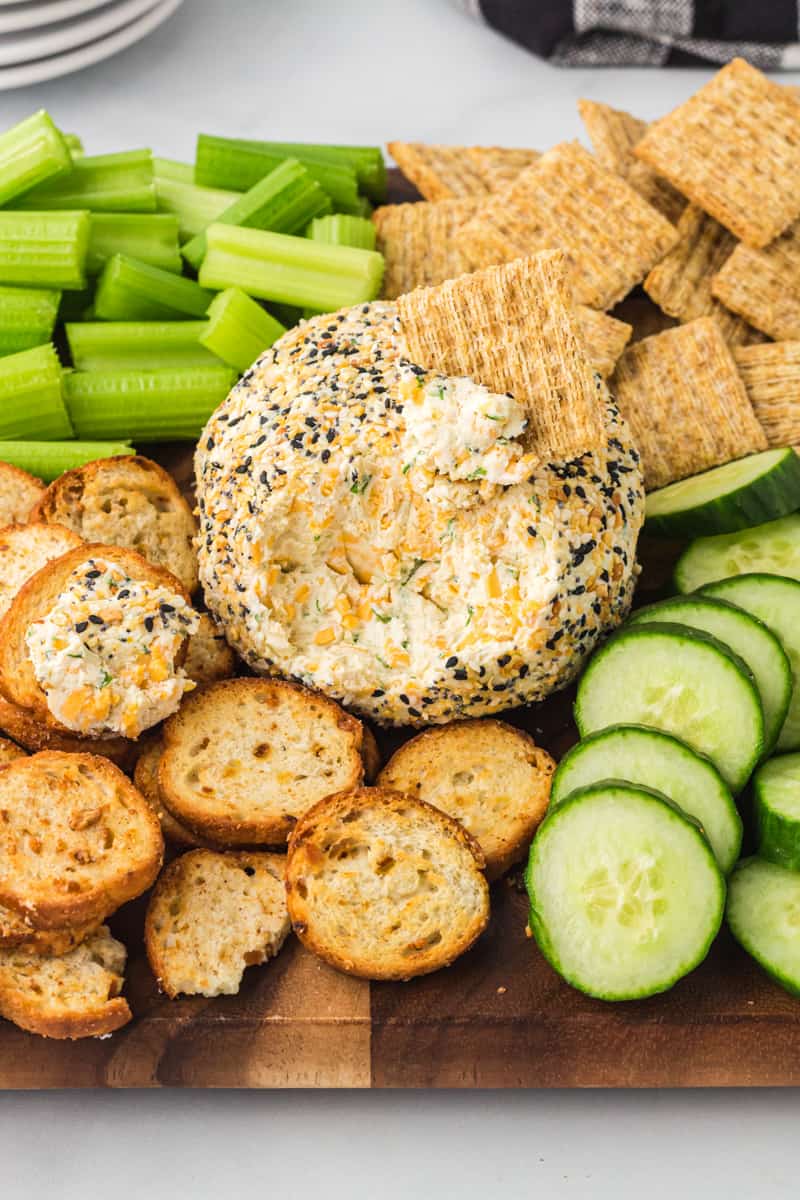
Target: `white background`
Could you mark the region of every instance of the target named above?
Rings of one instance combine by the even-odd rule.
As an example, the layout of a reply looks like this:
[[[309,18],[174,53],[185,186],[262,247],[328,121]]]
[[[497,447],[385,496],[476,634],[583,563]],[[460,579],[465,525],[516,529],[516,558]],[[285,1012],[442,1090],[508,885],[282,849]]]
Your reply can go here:
[[[771,1200],[796,1194],[797,1093],[743,1092],[298,1093],[167,1092],[18,1094],[0,1095],[0,1196],[13,1200],[162,1197],[244,1197],[249,1185],[266,1197],[443,1198],[590,1197],[594,1200],[688,1197]],[[0,128],[45,105],[63,128],[80,133],[90,153],[148,145],[161,154],[190,159],[198,130],[250,137],[323,141],[381,142],[392,138],[544,147],[582,133],[573,102],[584,94],[652,118],[680,101],[707,76],[703,71],[555,71],[476,23],[446,0],[188,0],[174,18],[142,44],[81,74],[0,97]]]

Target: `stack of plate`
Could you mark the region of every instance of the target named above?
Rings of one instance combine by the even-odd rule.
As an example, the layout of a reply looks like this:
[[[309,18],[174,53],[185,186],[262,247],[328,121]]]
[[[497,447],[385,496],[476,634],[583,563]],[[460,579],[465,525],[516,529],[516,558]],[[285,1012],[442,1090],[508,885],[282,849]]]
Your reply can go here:
[[[183,0],[0,0],[0,91],[36,83],[77,70],[111,56],[149,34],[178,8]]]

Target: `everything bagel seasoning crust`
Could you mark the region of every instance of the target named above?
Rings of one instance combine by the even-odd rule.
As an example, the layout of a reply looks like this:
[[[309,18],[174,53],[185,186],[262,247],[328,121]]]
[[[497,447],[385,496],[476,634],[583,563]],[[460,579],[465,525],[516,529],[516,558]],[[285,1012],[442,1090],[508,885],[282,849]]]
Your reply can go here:
[[[523,409],[512,397],[495,395],[469,379],[449,379],[404,361],[394,304],[379,302],[312,319],[287,333],[251,367],[208,423],[196,450],[200,572],[207,603],[223,625],[228,639],[255,670],[293,677],[384,723],[418,725],[487,714],[543,698],[573,678],[601,635],[621,622],[629,607],[636,575],[635,548],[643,517],[643,489],[637,454],[607,390],[598,378],[598,402],[606,406],[607,445],[570,462],[543,465],[525,447]]]

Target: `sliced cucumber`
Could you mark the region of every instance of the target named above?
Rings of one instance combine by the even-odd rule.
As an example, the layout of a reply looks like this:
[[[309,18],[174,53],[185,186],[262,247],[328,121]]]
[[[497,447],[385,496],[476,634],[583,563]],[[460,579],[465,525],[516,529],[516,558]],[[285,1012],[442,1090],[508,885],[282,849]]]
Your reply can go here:
[[[637,611],[631,618],[632,623],[663,621],[686,625],[710,634],[728,646],[747,663],[755,679],[764,712],[764,754],[768,753],[775,745],[787,714],[793,691],[792,670],[789,660],[778,638],[762,621],[740,607],[709,596],[690,596],[670,599]]]
[[[709,844],[697,825],[658,792],[612,780],[576,791],[549,813],[534,839],[526,872],[531,928],[546,959],[571,985],[592,996],[610,1001],[646,997],[669,988],[703,960],[719,928],[724,911],[725,884]]]
[[[762,858],[795,871],[800,871],[800,754],[788,754],[774,758],[765,764],[756,772],[753,782],[754,809],[756,824],[758,853]]]
[[[733,873],[729,882],[727,917],[733,935],[742,946],[776,981],[793,994],[800,995],[800,874],[759,858],[742,860]]]
[[[674,574],[675,590],[684,594],[697,590],[709,583],[732,576],[749,573],[770,573],[800,580],[800,513],[793,514],[737,533],[700,538],[690,543],[677,562]]]
[[[575,706],[575,718],[581,737],[616,724],[640,724],[673,734],[697,752],[710,758],[734,793],[741,791],[762,752],[764,741],[764,719],[759,694],[747,665],[726,645],[701,631],[678,625],[656,623],[626,626],[594,655],[579,684]]]
[[[709,760],[698,755],[672,735],[635,725],[614,726],[591,735],[571,749],[561,761],[552,781],[550,805],[553,809],[572,792],[605,779],[617,779],[655,789],[700,822],[724,874],[732,869],[740,854],[742,838],[742,821],[729,790],[719,773]]]
[[[800,508],[800,458],[791,447],[770,450],[728,463],[687,479],[673,483],[648,495],[646,503],[646,529],[649,534],[672,538],[685,538],[734,532],[777,519]]]
[[[753,574],[739,576],[708,585],[702,589],[703,594],[734,604],[755,616],[770,628],[781,642],[791,665],[793,677],[793,692],[788,711],[777,741],[777,749],[785,751],[800,749],[800,582],[774,575]]]

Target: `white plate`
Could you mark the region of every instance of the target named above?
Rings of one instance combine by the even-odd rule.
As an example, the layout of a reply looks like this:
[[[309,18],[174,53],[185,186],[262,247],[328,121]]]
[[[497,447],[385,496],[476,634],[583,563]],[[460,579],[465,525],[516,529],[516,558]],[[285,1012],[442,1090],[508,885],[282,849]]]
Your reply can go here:
[[[184,0],[158,0],[143,16],[111,34],[80,48],[37,61],[15,66],[0,67],[0,91],[27,86],[76,71],[105,59],[126,48],[145,37],[161,24],[179,8]]]
[[[29,31],[39,26],[79,17],[105,5],[110,4],[110,0],[53,0],[43,3],[38,0],[0,0],[0,5],[9,6],[8,11],[0,13],[0,34]]]
[[[123,0],[108,5],[94,15],[85,15],[80,19],[67,21],[26,34],[12,34],[0,37],[0,67],[29,63],[65,53],[70,50],[86,46],[119,30],[142,16],[157,5],[158,0]]]

